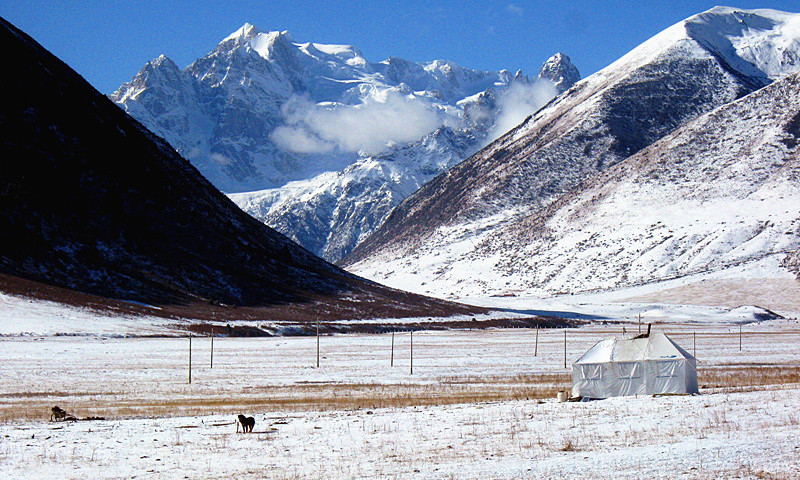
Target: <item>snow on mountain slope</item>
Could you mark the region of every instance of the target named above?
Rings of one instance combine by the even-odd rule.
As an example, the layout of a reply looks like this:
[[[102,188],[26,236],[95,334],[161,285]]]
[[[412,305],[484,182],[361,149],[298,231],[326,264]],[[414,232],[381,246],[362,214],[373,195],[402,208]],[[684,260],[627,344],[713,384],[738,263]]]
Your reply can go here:
[[[197,167],[214,184],[224,192],[251,192],[231,195],[247,211],[327,259],[340,259],[385,219],[391,209],[428,180],[475,152],[478,148],[520,121],[579,79],[579,72],[563,53],[548,59],[538,78],[531,80],[518,72],[515,76],[506,71],[490,72],[467,69],[446,61],[415,63],[394,57],[379,63],[370,63],[352,46],[294,42],[287,32],[262,32],[248,23],[225,39],[214,50],[182,71],[164,56],[148,63],[136,77],[110,96],[120,106],[166,140]]]
[[[765,9],[759,10],[739,10],[728,7],[716,7],[709,11],[698,15],[686,23],[686,31],[707,49],[716,53],[730,63],[733,68],[749,76],[774,80],[784,75],[789,71],[797,71],[800,66],[800,15]]]
[[[664,30],[605,69],[579,83],[514,130],[474,156],[428,183],[393,212],[390,218],[343,262],[353,272],[419,291],[461,295],[495,293],[510,289],[544,293],[614,287],[754,261],[796,249],[796,239],[785,231],[796,232],[797,195],[787,179],[772,170],[792,158],[780,142],[770,154],[742,148],[765,139],[778,140],[769,123],[758,122],[774,114],[759,102],[752,105],[754,121],[739,129],[734,122],[725,123],[733,135],[725,142],[716,142],[713,135],[696,142],[710,153],[697,159],[701,175],[717,171],[712,158],[732,152],[753,157],[718,173],[733,178],[727,183],[713,176],[695,178],[693,170],[681,173],[680,162],[657,174],[664,184],[651,192],[637,190],[616,203],[602,203],[589,211],[601,216],[593,223],[583,215],[566,215],[560,208],[594,184],[580,184],[610,168],[699,115],[754,90],[780,76],[800,70],[797,26],[800,15],[761,10],[747,12],[717,7]],[[685,155],[692,154],[693,137],[684,133]],[[772,121],[788,121],[786,104]],[[780,212],[760,207],[788,202]],[[688,177],[704,197],[682,184]],[[630,224],[636,235],[621,227],[638,218],[643,222]],[[742,185],[731,172],[747,173]],[[562,213],[554,223],[541,223],[555,215],[554,210]],[[766,158],[770,167],[751,169]],[[757,55],[739,57],[737,52],[761,52]],[[700,184],[720,181],[710,190]],[[779,259],[769,264],[778,272]],[[654,238],[664,241],[658,251]],[[633,173],[622,168],[607,171]],[[606,248],[588,248],[599,242]],[[722,49],[723,40],[734,47]],[[680,226],[681,236],[673,231]]]
[[[504,291],[522,291],[541,294],[615,288],[749,265],[761,269],[758,276],[786,277],[790,274],[779,266],[788,253],[794,258],[800,248],[800,132],[800,74],[795,74],[693,121],[625,161],[601,173],[541,211],[518,222],[508,222],[480,236],[468,236],[441,249],[422,247],[402,258],[371,259],[374,270],[354,269],[375,279],[399,279],[398,285],[435,285],[435,291],[460,295]],[[451,228],[451,237],[479,225],[469,224]],[[403,279],[403,274],[415,267],[419,273]]]
[[[243,210],[288,235],[299,243],[327,258],[339,259],[348,253],[364,238],[379,226],[396,206],[430,179],[473,153],[476,139],[448,128],[442,128],[424,137],[420,142],[395,149],[389,154],[359,158],[356,162],[339,172],[327,172],[306,181],[292,182],[281,188],[262,191],[228,195]]]

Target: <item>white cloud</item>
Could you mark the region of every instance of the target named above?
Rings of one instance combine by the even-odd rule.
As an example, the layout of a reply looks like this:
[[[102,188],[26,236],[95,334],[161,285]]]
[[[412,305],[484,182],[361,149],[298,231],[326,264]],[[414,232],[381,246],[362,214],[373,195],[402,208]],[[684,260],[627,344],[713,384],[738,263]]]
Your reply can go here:
[[[298,153],[326,153],[331,151],[337,146],[334,143],[324,140],[317,135],[307,129],[300,126],[289,126],[285,125],[276,128],[270,135],[271,139],[280,147],[286,150]]]
[[[525,118],[534,113],[556,96],[557,90],[551,81],[544,79],[538,79],[531,83],[523,81],[515,81],[506,89],[501,92],[498,99],[499,113],[492,131],[489,136],[490,141],[499,137],[521,123]]]
[[[465,120],[470,124],[487,120],[492,113],[487,109],[476,106],[463,112],[455,107],[446,108],[435,106],[427,99],[406,95],[392,88],[374,91],[358,105],[350,105],[327,102],[317,104],[306,96],[293,96],[282,108],[284,124],[275,129],[269,136],[278,147],[288,151],[299,153],[360,152],[377,155],[393,145],[413,142],[442,126],[459,128]],[[543,78],[533,82],[516,81],[506,88],[499,91],[497,99],[498,112],[492,129],[488,136],[488,141],[492,141],[518,125],[528,116],[535,112],[553,98],[557,92],[552,82]]]
[[[394,90],[387,89],[369,97],[357,105],[333,104],[329,103],[317,104],[306,97],[293,96],[283,107],[284,125],[277,128],[271,133],[271,138],[279,147],[293,152],[312,153],[330,152],[336,149],[349,152],[379,153],[392,144],[414,141],[444,124],[445,115],[425,100],[404,95]]]

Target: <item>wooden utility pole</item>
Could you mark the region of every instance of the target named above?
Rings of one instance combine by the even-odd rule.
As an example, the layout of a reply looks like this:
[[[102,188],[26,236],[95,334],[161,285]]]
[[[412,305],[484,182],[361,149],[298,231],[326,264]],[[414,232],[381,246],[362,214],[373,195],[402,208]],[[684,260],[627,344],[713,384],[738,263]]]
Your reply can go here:
[[[413,374],[413,330],[411,330],[410,335],[410,374],[414,375]]]
[[[212,324],[211,329],[211,342],[210,363],[210,368],[213,369],[213,362],[214,342],[214,328]]]
[[[188,383],[191,384],[192,362],[192,337],[190,332],[189,337],[189,347],[188,378]]]
[[[693,355],[696,359],[696,332],[693,332]]]
[[[394,348],[395,332],[392,332],[391,343],[391,352],[390,363],[390,367],[393,367],[394,352]]]
[[[739,351],[742,351],[742,326],[740,323],[739,328]]]
[[[564,333],[564,367],[566,370],[567,366],[567,332],[565,328]]]
[[[320,325],[319,318],[317,318],[316,333],[316,368],[320,368]]]
[[[538,355],[538,343],[539,329],[539,325],[537,322],[536,326],[535,343],[534,357]]]
[[[638,317],[638,333],[641,334],[641,312],[639,312]]]

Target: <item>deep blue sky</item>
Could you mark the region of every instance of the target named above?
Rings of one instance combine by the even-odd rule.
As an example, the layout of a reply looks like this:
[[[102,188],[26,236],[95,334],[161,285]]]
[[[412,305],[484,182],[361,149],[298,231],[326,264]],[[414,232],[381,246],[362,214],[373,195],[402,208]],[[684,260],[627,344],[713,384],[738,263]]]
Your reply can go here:
[[[164,53],[182,67],[208,52],[223,38],[247,21],[264,30],[289,30],[296,41],[354,44],[369,61],[378,62],[389,56],[397,56],[416,61],[447,59],[471,68],[521,70],[528,74],[536,74],[542,62],[556,51],[568,54],[584,76],[595,72],[659,31],[693,14],[713,7],[718,2],[692,1],[479,1],[459,0],[437,1],[353,1],[349,2],[292,0],[235,2],[205,0],[139,1],[89,0],[76,1],[0,0],[0,14],[69,64],[103,93],[109,93],[133,77],[145,62]],[[786,11],[800,12],[800,1],[740,1],[728,5],[743,8],[773,8]]]

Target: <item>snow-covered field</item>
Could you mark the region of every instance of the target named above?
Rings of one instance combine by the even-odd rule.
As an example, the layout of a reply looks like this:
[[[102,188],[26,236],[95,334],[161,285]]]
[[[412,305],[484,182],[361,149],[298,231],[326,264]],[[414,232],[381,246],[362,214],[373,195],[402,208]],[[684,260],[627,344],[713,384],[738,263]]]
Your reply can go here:
[[[686,276],[670,280],[614,290],[541,298],[533,296],[503,296],[454,298],[461,302],[529,314],[538,314],[569,318],[621,321],[630,321],[640,316],[643,322],[729,323],[758,321],[757,313],[764,313],[765,309],[790,319],[800,319],[800,282],[791,276],[770,277],[763,272],[749,270],[752,266],[722,271]]]
[[[712,394],[689,397],[629,397],[589,403],[566,403],[519,401],[430,407],[302,413],[274,412],[256,414],[256,430],[248,435],[235,434],[230,416],[217,416],[89,422],[66,424],[31,423],[2,425],[1,471],[5,478],[392,478],[450,479],[479,478],[794,478],[800,477],[797,404],[800,388],[795,387],[744,393]]]
[[[414,333],[414,373],[410,369],[410,334],[395,334],[394,367],[390,365],[392,335],[346,335],[321,337],[321,366],[317,370],[315,337],[217,338],[214,344],[214,366],[210,368],[210,338],[193,338],[192,383],[188,384],[188,339],[17,335],[0,338],[0,477],[7,478],[599,478],[795,478],[800,476],[800,438],[796,434],[800,420],[800,325],[793,319],[744,324],[741,352],[737,319],[712,321],[658,322],[654,328],[665,332],[698,357],[700,395],[685,397],[629,397],[586,403],[557,403],[553,399],[556,390],[569,388],[569,370],[564,368],[564,330],[540,330],[535,357],[536,331],[519,329]],[[606,335],[639,330],[636,322],[616,323],[620,318],[566,331],[569,363]],[[50,406],[58,405],[79,417],[102,416],[107,420],[48,423]],[[249,435],[236,434],[233,419],[238,412],[256,417],[256,429]]]

